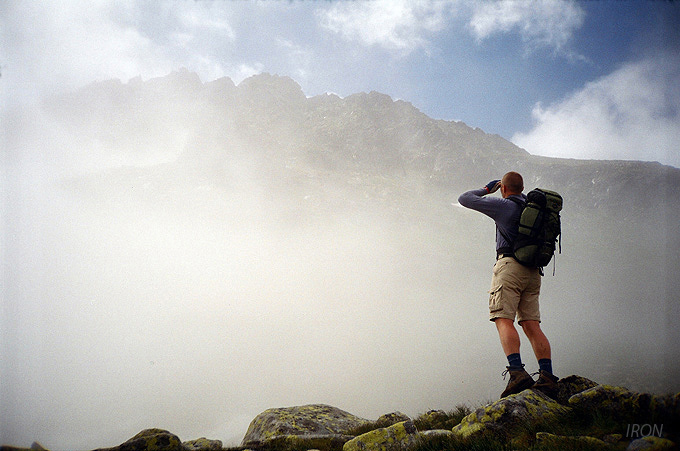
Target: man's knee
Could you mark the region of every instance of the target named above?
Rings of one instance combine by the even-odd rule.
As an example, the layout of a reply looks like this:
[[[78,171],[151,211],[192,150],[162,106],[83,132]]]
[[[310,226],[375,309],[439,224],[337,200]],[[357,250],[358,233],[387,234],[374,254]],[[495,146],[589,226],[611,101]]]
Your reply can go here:
[[[499,317],[492,320],[496,326],[498,330],[510,329],[514,329],[514,321],[510,319],[506,318]]]
[[[540,325],[540,321],[526,320],[519,323],[522,328],[527,336],[531,336],[537,334],[542,334],[541,326]]]

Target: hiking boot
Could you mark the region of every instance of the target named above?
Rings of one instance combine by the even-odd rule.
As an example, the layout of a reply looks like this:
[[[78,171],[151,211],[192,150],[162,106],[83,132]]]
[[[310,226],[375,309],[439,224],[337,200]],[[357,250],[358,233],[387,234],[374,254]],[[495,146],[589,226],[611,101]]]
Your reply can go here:
[[[532,387],[535,383],[531,376],[524,370],[524,364],[520,367],[510,367],[509,365],[503,373],[504,378],[507,373],[510,373],[510,378],[506,388],[501,395],[501,398],[514,394],[519,393],[524,390]]]
[[[559,390],[557,383],[559,379],[555,376],[543,370],[538,371],[539,377],[535,384],[534,384],[532,388],[541,392],[552,399],[556,399],[558,394]]]

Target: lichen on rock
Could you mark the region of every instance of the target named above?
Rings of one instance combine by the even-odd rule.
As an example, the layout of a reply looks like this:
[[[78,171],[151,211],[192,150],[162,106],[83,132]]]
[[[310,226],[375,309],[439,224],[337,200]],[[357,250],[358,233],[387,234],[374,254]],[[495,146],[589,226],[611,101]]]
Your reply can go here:
[[[569,400],[569,406],[598,413],[622,420],[651,421],[664,418],[678,418],[680,414],[680,394],[662,396],[645,393],[634,392],[622,387],[606,385],[598,385],[573,395]]]
[[[153,428],[155,429],[147,429],[140,432],[133,437],[117,447],[97,450],[100,451],[183,451],[183,447],[179,438],[175,435],[166,430]]]
[[[349,430],[365,425],[371,421],[356,416],[335,407],[323,404],[314,404],[310,405],[268,409],[257,416],[251,423],[242,442],[242,446],[251,446],[256,447],[265,442],[287,436],[314,438],[328,438],[345,436]],[[352,437],[347,437],[348,441]]]
[[[613,451],[618,449],[615,445],[593,437],[585,436],[562,436],[544,432],[538,432],[536,435],[536,444],[539,449],[549,449],[553,450],[570,449],[586,449],[590,451]]]
[[[387,426],[398,423],[398,422],[411,421],[411,417],[401,412],[397,411],[381,415],[376,421],[377,424],[383,424]]]
[[[562,404],[567,405],[570,397],[591,388],[596,387],[598,383],[584,377],[576,375],[571,375],[559,380],[558,385],[558,394],[556,400]]]
[[[645,436],[632,441],[629,445],[626,451],[673,451],[678,449],[677,445],[673,442],[667,439],[654,436]]]
[[[517,394],[511,395],[485,406],[479,408],[464,418],[461,423],[453,428],[453,432],[459,437],[466,438],[484,432],[491,432],[498,436],[508,436],[511,430],[518,425],[530,426],[540,421],[556,420],[559,416],[568,412],[569,408],[561,405],[543,394],[529,389]]]
[[[221,451],[223,448],[223,443],[219,440],[212,440],[202,437],[201,438],[182,443],[186,451]]]
[[[374,430],[361,435],[345,443],[343,447],[343,451],[379,451],[402,450],[407,448],[415,443],[418,437],[418,431],[411,420],[397,423],[391,426]]]

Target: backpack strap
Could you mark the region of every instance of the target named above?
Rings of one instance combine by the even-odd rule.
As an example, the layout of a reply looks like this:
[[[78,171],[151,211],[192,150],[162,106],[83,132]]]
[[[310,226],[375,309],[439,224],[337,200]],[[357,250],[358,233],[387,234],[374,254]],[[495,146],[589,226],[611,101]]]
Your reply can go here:
[[[526,202],[515,197],[509,196],[511,197],[507,197],[507,199],[512,201],[523,208],[526,204]]]

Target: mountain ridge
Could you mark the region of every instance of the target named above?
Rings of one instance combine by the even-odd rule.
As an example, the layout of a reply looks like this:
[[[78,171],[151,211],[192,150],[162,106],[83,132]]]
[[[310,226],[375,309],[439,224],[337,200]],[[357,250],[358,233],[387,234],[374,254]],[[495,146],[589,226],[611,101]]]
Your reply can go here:
[[[195,73],[181,70],[167,76],[148,80],[134,79],[125,84],[115,80],[90,84],[71,97],[71,104],[84,108],[90,126],[78,129],[101,141],[126,135],[115,128],[133,124],[145,125],[139,132],[148,134],[174,127],[193,134],[181,152],[184,158],[202,160],[208,167],[227,157],[229,151],[238,146],[247,146],[265,153],[265,157],[289,167],[303,165],[317,169],[372,170],[397,172],[418,171],[432,182],[458,189],[476,185],[512,168],[524,173],[527,187],[544,183],[546,188],[561,188],[569,198],[575,198],[580,205],[595,207],[610,204],[613,199],[606,200],[611,191],[623,191],[628,184],[630,191],[657,189],[660,204],[679,205],[669,191],[680,184],[680,170],[660,163],[608,160],[580,160],[535,156],[497,135],[491,135],[463,123],[430,118],[408,102],[375,92],[352,94],[343,98],[329,93],[306,98],[299,84],[289,77],[265,74],[249,77],[237,85],[227,77],[203,84]],[[586,186],[593,185],[587,196],[572,195],[572,185]],[[128,119],[118,124],[106,124],[107,118],[124,116],[126,111]],[[57,112],[63,108],[64,98],[60,98],[50,109]],[[166,110],[155,124],[148,116]],[[474,176],[466,169],[468,165],[474,167]],[[97,129],[97,118],[103,122]],[[175,107],[173,115],[166,111]],[[635,205],[645,204],[636,199]]]

